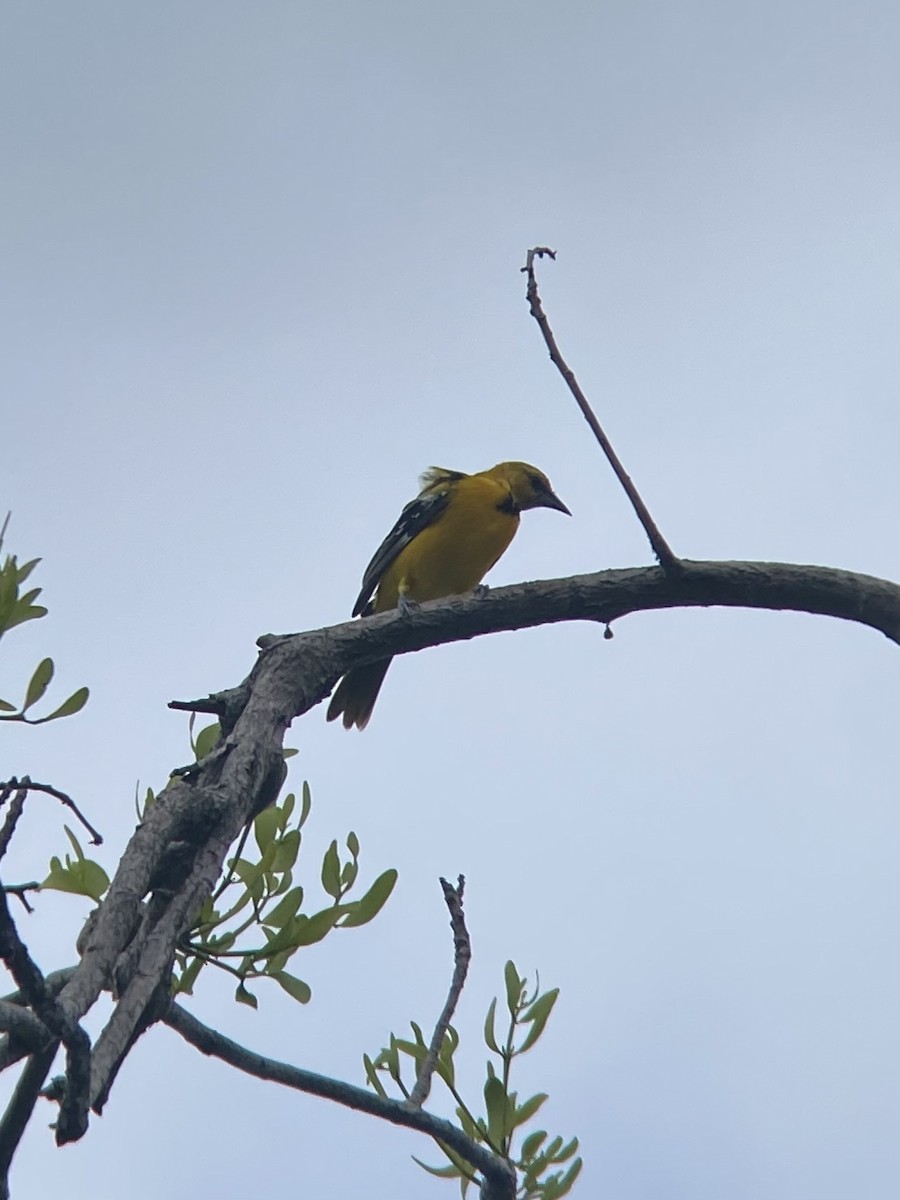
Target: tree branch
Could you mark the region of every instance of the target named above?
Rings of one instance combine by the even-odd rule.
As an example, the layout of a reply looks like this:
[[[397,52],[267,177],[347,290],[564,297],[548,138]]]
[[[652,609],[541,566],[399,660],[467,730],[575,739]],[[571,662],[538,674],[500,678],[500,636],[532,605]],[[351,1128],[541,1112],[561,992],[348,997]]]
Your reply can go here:
[[[573,372],[561,354],[541,302],[534,267],[534,259],[546,256],[555,261],[556,253],[547,247],[534,247],[527,252],[526,266],[521,269],[527,276],[526,298],[532,315],[537,322],[552,361],[562,376],[630,501],[647,536],[653,551],[661,565],[668,573],[679,569],[679,561],[664,539],[632,481],[622,465]]]
[[[14,834],[16,826],[23,812],[28,790],[25,782],[19,783],[15,778],[0,784],[0,809],[12,794],[12,799],[0,832],[0,859],[4,856]]]
[[[514,1200],[516,1189],[515,1173],[507,1163],[470,1139],[456,1126],[419,1109],[412,1109],[405,1102],[385,1099],[368,1090],[275,1060],[267,1058],[243,1047],[203,1024],[175,1002],[171,1002],[162,1020],[202,1053],[216,1057],[236,1068],[258,1078],[279,1083],[305,1093],[330,1100],[349,1108],[375,1116],[394,1124],[421,1132],[446,1144],[481,1173],[490,1189],[481,1191],[485,1200]]]
[[[0,1072],[19,1061],[33,1051],[42,1048],[51,1035],[44,1025],[27,1007],[27,1001],[22,992],[18,990],[0,998],[0,1029],[7,1031],[0,1038]],[[74,967],[68,967],[50,973],[43,979],[48,995],[56,996],[74,972]]]
[[[0,1122],[0,1200],[8,1200],[9,1195],[8,1176],[12,1160],[38,1099],[46,1077],[50,1070],[58,1047],[58,1042],[54,1041],[46,1048],[31,1055],[19,1078],[12,1096]]]
[[[45,793],[60,801],[63,805],[69,808],[91,836],[91,844],[100,846],[103,842],[103,838],[85,817],[70,796],[51,785],[34,782],[26,776],[19,780],[14,777],[4,783],[0,783],[0,788],[5,790],[19,788],[28,791]]]
[[[8,907],[5,892],[0,887],[0,954],[31,1009],[50,1032],[66,1046],[66,1086],[60,1107],[56,1130],[57,1143],[61,1144],[81,1137],[87,1128],[88,1090],[90,1075],[91,1047],[87,1033],[77,1022],[63,1011],[47,988],[42,974],[19,936]]]
[[[20,1052],[17,1058],[4,1059],[3,1047],[0,1047],[0,1071],[27,1054],[43,1048],[51,1037],[47,1029],[29,1008],[0,999],[0,1030],[9,1035]]]
[[[75,1020],[85,1013],[104,988],[114,989],[117,972],[123,977],[120,1000],[95,1048],[91,1103],[104,1094],[146,1015],[156,988],[169,973],[173,948],[219,879],[228,850],[252,814],[274,799],[284,775],[283,734],[292,720],[322,701],[347,669],[389,656],[493,632],[568,620],[607,623],[632,612],[664,608],[718,605],[808,611],[868,624],[900,644],[900,587],[865,575],[825,568],[759,563],[709,563],[681,561],[676,575],[654,568],[613,571],[498,589],[483,597],[458,597],[426,604],[409,615],[395,611],[304,634],[259,639],[263,651],[245,683],[209,698],[221,705],[223,741],[185,775],[173,777],[153,804],[127,846],[106,897],[84,937],[82,959],[58,999],[64,1013]],[[116,967],[127,947],[125,974]]]
[[[420,1108],[429,1095],[433,1073],[447,1032],[463,988],[471,958],[471,941],[466,927],[463,909],[464,876],[460,875],[456,889],[441,877],[440,882],[449,912],[454,939],[454,970],[448,996],[435,1028],[427,1054],[418,1068],[416,1082],[406,1104],[413,1108]]]

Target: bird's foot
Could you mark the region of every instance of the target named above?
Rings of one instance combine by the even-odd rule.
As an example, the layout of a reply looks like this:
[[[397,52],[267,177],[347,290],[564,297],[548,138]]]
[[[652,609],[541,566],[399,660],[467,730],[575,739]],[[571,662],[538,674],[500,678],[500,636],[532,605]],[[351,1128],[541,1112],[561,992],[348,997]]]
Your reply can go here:
[[[482,599],[487,596],[490,591],[490,587],[484,583],[480,583],[472,590],[472,596],[478,599]]]
[[[401,613],[408,616],[415,612],[421,607],[419,602],[406,595],[401,593],[398,599],[397,606]]]

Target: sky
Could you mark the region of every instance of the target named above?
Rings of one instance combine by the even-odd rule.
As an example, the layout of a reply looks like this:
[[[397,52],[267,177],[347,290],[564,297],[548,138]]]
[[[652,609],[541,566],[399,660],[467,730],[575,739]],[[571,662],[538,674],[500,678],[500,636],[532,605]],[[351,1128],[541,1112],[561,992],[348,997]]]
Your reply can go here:
[[[429,464],[476,471],[508,458],[536,462],[574,514],[526,513],[515,543],[487,580],[494,585],[651,563],[643,533],[547,356],[525,305],[521,267],[529,245],[552,245],[559,260],[539,266],[542,295],[562,348],[669,543],[683,557],[808,563],[899,576],[900,9],[873,1],[497,3],[62,3],[10,0],[1,16],[0,90],[3,124],[1,511],[13,510],[6,549],[43,560],[36,576],[51,614],[3,640],[0,695],[15,700],[39,657],[55,658],[57,698],[88,683],[92,699],[80,716],[34,729],[3,726],[3,776],[28,773],[71,793],[106,836],[98,857],[111,870],[134,825],[134,794],[190,759],[185,718],[165,705],[239,683],[253,664],[257,636],[315,628],[347,619],[367,562]],[[190,1006],[197,1016],[258,1051],[362,1084],[361,1056],[439,1013],[451,973],[451,943],[437,877],[465,873],[474,962],[458,1016],[460,1077],[474,1106],[483,1076],[482,1019],[509,957],[561,995],[543,1041],[521,1061],[519,1092],[548,1091],[542,1126],[580,1139],[586,1167],[573,1195],[616,1200],[890,1200],[900,1193],[900,910],[896,648],[871,629],[798,614],[693,609],[642,614],[617,622],[611,642],[593,625],[559,625],[424,651],[395,663],[364,734],[326,724],[321,706],[293,724],[290,788],[308,779],[314,800],[300,870],[313,898],[326,845],[358,833],[363,883],[396,866],[400,883],[379,920],[298,955],[292,967],[314,990],[307,1008],[261,987],[258,1013],[234,1004],[227,980],[202,977]],[[131,1199],[280,1192],[403,1199],[457,1194],[409,1160],[439,1158],[422,1137],[234,1073],[157,1028],[140,1042],[84,1141],[57,1152],[44,1110],[33,1121],[13,1170],[13,1196],[114,1197],[126,1171]],[[4,879],[40,878],[66,846],[61,809],[36,795],[4,865]],[[45,971],[68,964],[88,903],[46,893],[20,931]]]

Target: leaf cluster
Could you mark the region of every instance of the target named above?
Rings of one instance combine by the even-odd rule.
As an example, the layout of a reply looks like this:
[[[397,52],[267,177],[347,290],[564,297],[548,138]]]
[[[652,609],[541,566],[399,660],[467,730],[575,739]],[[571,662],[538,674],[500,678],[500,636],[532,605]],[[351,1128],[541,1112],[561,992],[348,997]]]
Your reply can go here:
[[[73,848],[74,858],[68,854],[65,855],[65,864],[56,855],[50,859],[50,872],[41,885],[41,889],[49,889],[86,896],[98,903],[109,887],[110,880],[108,874],[100,864],[86,857],[78,840],[70,828],[64,824],[65,832]]]
[[[192,929],[177,946],[173,992],[190,994],[202,969],[210,964],[236,977],[235,1000],[256,1008],[259,1001],[247,986],[247,980],[272,979],[291,997],[304,1005],[312,998],[309,985],[286,969],[298,950],[322,941],[333,930],[364,926],[378,914],[393,890],[398,875],[395,869],[384,870],[359,899],[347,898],[358,878],[360,846],[355,832],[346,837],[346,857],[339,850],[337,840],[332,841],[324,855],[319,874],[329,903],[310,912],[303,911],[306,895],[304,887],[294,882],[294,869],[301,849],[303,830],[311,810],[311,792],[304,781],[299,807],[293,793],[259,813],[251,823],[255,851],[248,848],[246,839],[229,863],[227,873],[216,892],[206,900]],[[203,730],[197,737],[194,753],[207,752],[216,739]]]
[[[0,639],[8,631],[30,620],[38,619],[47,615],[46,606],[34,604],[42,589],[34,588],[23,591],[23,586],[41,560],[33,559],[19,566],[15,556],[7,555],[0,567]],[[88,700],[89,692],[87,687],[79,688],[47,715],[35,718],[28,715],[29,711],[43,698],[55,673],[54,662],[49,657],[41,660],[31,675],[21,706],[0,698],[0,721],[14,721],[35,725],[72,715],[81,710]],[[1,551],[8,517],[0,533]]]
[[[521,1100],[510,1084],[513,1061],[533,1047],[542,1036],[559,993],[557,988],[541,993],[538,982],[530,993],[526,979],[520,977],[512,961],[508,961],[504,972],[507,1018],[505,1032],[497,1038],[497,997],[491,1001],[484,1024],[484,1041],[490,1053],[483,1090],[484,1114],[476,1116],[458,1092],[455,1078],[454,1055],[460,1042],[457,1031],[451,1026],[447,1029],[434,1070],[453,1096],[460,1128],[472,1142],[483,1145],[512,1165],[517,1172],[519,1200],[558,1200],[570,1191],[580,1173],[583,1159],[576,1157],[579,1139],[548,1138],[547,1130],[536,1128],[526,1131],[549,1096],[542,1092]],[[411,1093],[402,1076],[403,1057],[412,1060],[418,1072],[429,1051],[419,1025],[411,1021],[413,1040],[391,1037],[389,1044],[374,1059],[364,1055],[364,1066],[368,1082],[384,1099],[388,1094],[381,1077],[386,1073],[407,1099]],[[437,1168],[415,1159],[421,1167],[436,1177],[459,1180],[463,1198],[470,1184],[479,1182],[470,1164],[446,1144],[437,1142],[449,1162]]]

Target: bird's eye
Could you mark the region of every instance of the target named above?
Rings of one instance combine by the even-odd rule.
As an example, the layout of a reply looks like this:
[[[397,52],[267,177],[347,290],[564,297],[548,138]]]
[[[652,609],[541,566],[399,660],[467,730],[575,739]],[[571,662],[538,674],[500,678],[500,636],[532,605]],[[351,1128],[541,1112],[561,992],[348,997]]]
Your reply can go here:
[[[533,490],[536,492],[547,492],[549,488],[547,481],[536,475],[529,475],[529,481]]]

